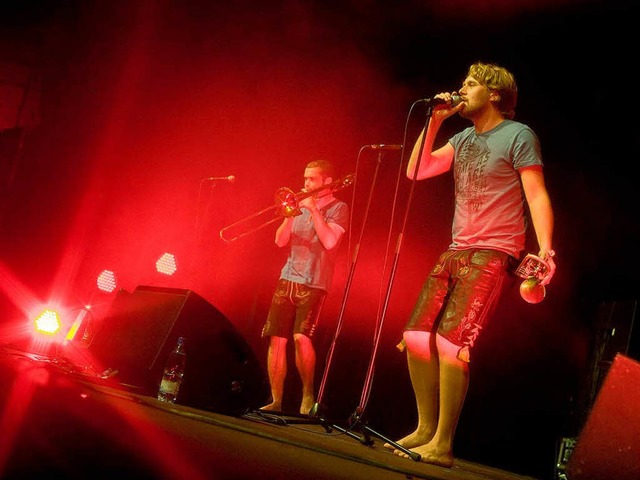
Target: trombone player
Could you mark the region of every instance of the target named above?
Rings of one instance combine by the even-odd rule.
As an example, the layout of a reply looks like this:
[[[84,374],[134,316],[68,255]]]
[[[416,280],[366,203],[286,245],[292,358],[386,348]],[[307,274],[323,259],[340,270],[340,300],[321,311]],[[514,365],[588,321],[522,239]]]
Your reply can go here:
[[[325,160],[316,160],[307,164],[304,173],[304,192],[313,194],[304,196],[298,203],[295,214],[285,217],[275,233],[275,244],[280,247],[289,246],[289,255],[283,267],[273,295],[269,312],[262,331],[262,337],[270,337],[267,358],[267,369],[271,393],[271,402],[260,409],[266,411],[282,411],[283,392],[287,368],[286,350],[288,339],[292,337],[294,342],[295,362],[302,385],[302,396],[299,413],[307,416],[315,403],[314,379],[316,360],[316,352],[312,340],[325,298],[331,286],[339,245],[348,225],[349,211],[347,204],[334,197],[332,186],[335,176],[333,163]]]

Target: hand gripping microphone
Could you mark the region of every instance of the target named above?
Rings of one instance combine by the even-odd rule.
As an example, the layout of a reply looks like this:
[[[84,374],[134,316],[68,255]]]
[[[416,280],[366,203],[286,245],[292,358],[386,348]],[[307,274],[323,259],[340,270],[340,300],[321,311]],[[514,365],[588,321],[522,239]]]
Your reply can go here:
[[[452,95],[450,102],[444,99],[437,97],[435,97],[419,100],[425,103],[427,107],[432,107],[438,105],[444,104],[448,104],[451,108],[455,107],[462,102],[462,98],[458,95]]]

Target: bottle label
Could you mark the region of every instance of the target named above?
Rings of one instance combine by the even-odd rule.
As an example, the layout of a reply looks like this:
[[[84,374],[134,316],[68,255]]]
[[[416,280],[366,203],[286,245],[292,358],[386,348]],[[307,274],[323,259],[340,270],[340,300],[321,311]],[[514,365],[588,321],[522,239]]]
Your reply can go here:
[[[175,381],[164,379],[162,379],[160,387],[160,392],[167,394],[177,395],[178,393],[179,387],[179,383]]]

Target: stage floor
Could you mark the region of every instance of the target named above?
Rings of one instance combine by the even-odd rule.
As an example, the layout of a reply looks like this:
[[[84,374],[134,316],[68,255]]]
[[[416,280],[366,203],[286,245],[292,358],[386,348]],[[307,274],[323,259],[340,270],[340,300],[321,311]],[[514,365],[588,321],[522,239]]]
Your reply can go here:
[[[179,405],[164,404],[149,396],[139,395],[103,382],[69,373],[49,358],[4,348],[0,354],[3,387],[0,447],[0,477],[4,479],[33,478],[115,478],[121,476],[140,479],[282,479],[286,478],[345,479],[527,480],[532,478],[456,458],[453,468],[444,468],[396,456],[383,446],[384,441],[371,430],[329,423],[319,419],[248,412],[235,416],[216,413]]]

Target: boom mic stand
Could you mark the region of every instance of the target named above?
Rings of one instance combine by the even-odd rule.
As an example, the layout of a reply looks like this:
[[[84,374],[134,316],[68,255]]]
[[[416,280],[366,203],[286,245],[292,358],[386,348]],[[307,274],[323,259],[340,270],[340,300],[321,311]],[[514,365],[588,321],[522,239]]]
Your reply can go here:
[[[326,363],[322,379],[320,384],[316,402],[309,413],[313,416],[322,415],[326,409],[322,403],[328,375],[332,362],[334,350],[344,321],[344,314],[351,286],[357,263],[359,251],[368,217],[375,187],[380,167],[384,152],[380,150],[377,157],[377,162],[372,181],[362,223],[360,229],[358,241],[354,249],[349,271],[338,317],[336,329],[327,354]]]
[[[374,347],[371,355],[360,403],[349,419],[349,428],[344,428],[334,423],[328,422],[324,417],[325,407],[321,401],[323,397],[329,370],[331,365],[336,343],[343,324],[343,315],[347,302],[353,277],[357,263],[357,259],[370,208],[373,192],[384,151],[380,149],[378,153],[378,158],[360,231],[358,242],[355,248],[343,296],[336,329],[328,352],[327,359],[316,402],[307,416],[301,415],[302,419],[283,422],[281,423],[317,423],[322,425],[328,433],[333,428],[359,441],[363,444],[369,446],[373,444],[371,436],[379,438],[405,454],[415,461],[421,461],[421,455],[402,446],[369,427],[363,419],[364,412],[369,394],[380,335],[386,314],[397,266],[402,239],[406,225],[420,161],[420,156],[416,166],[416,171],[411,186],[401,230],[397,241],[394,260],[386,293],[384,304],[374,336]],[[269,412],[256,411],[263,419]],[[362,433],[362,437],[355,433],[356,429]],[[422,151],[424,144],[424,135],[420,151]],[[429,106],[428,119],[432,110]]]
[[[369,427],[363,417],[369,397],[376,357],[379,344],[380,336],[385,319],[396,272],[405,229],[407,224],[409,212],[412,200],[425,142],[427,128],[432,112],[432,106],[428,105],[427,118],[416,164],[406,205],[404,216],[398,237],[384,302],[377,328],[374,334],[374,343],[359,405],[349,419],[350,426],[349,430],[333,425],[336,429],[355,437],[354,430],[359,430],[364,437],[357,437],[359,441],[365,445],[373,445],[372,436],[377,437],[407,455],[414,461],[421,461],[421,455],[408,449],[401,445],[391,440]]]
[[[353,277],[357,263],[357,259],[369,213],[374,190],[381,162],[385,151],[379,150],[377,162],[361,227],[358,242],[355,247],[339,314],[337,326],[327,356],[327,360],[322,380],[319,389],[317,400],[310,412],[310,416],[318,418],[323,422],[323,416],[319,417],[325,410],[322,400],[330,367],[331,367],[335,346],[343,324],[343,317],[348,298]],[[415,461],[421,460],[420,454],[415,453],[396,443],[368,427],[362,420],[362,415],[364,411],[363,398],[368,397],[368,388],[371,382],[373,367],[381,330],[382,322],[380,322],[378,329],[375,333],[374,350],[369,365],[366,378],[365,390],[361,398],[361,403],[349,420],[350,428],[345,428],[331,423],[331,427],[355,439],[368,446],[372,445],[371,435],[376,436],[406,454]],[[395,269],[394,265],[381,317],[383,320],[387,309]],[[397,256],[401,242],[399,240],[396,250],[396,259],[395,263],[397,266]],[[357,429],[362,433],[363,437],[353,432]],[[407,214],[403,223],[406,224]],[[412,184],[411,195],[413,190]]]

